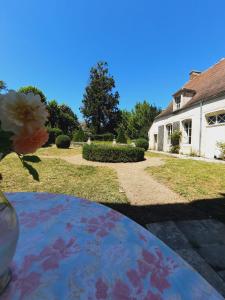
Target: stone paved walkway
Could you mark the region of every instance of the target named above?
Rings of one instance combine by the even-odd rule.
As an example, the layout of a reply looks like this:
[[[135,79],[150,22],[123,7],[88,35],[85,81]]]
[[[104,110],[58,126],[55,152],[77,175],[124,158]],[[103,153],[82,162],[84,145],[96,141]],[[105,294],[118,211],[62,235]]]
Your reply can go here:
[[[121,188],[126,194],[126,195],[131,205],[141,205],[173,203],[181,203],[185,201],[182,197],[178,195],[162,184],[153,179],[145,170],[147,167],[156,166],[163,164],[163,161],[159,158],[148,158],[144,161],[136,163],[104,163],[88,161],[83,159],[81,155],[78,155],[70,157],[62,157],[48,156],[48,158],[59,158],[76,165],[106,166],[112,168],[116,170]]]
[[[175,251],[196,270],[213,286],[225,297],[225,225],[217,220],[211,219],[207,219],[205,220],[199,220],[177,221],[179,222],[169,221],[165,222],[148,224],[146,227],[151,232],[159,238]]]

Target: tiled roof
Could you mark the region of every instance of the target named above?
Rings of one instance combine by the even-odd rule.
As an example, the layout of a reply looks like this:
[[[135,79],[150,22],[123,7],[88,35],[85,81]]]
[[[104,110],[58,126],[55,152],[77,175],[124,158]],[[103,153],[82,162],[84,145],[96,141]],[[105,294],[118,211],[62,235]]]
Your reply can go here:
[[[206,100],[212,98],[217,97],[225,93],[225,59],[223,59],[205,71],[198,75],[193,79],[188,81],[181,89],[187,89],[194,90],[196,93],[187,104],[181,108],[183,109],[189,107],[202,100]],[[165,116],[172,114],[173,110],[173,102],[171,101],[166,109],[161,112],[157,117],[157,118]]]

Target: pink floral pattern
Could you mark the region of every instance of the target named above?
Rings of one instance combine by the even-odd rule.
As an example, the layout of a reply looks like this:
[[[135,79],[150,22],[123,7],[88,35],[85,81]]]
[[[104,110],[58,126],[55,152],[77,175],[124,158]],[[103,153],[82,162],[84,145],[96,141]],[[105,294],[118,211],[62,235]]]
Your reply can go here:
[[[224,299],[197,273],[176,254],[155,237],[143,228],[126,217],[104,206],[86,200],[64,195],[55,195],[40,193],[12,193],[7,196],[12,199],[18,213],[20,225],[20,237],[12,268],[13,276],[10,284],[0,299],[7,300],[65,299],[98,300],[173,300],[178,299],[183,300],[220,300]]]

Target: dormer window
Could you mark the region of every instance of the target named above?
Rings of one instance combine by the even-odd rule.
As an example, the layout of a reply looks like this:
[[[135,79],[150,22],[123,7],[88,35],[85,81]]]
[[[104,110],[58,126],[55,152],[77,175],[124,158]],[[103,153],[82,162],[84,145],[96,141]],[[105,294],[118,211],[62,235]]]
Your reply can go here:
[[[190,89],[184,88],[183,88],[177,92],[173,95],[173,111],[175,111],[183,108],[192,98],[196,93],[195,91]]]
[[[175,97],[175,99],[176,109],[180,109],[181,105],[181,96],[179,96]]]

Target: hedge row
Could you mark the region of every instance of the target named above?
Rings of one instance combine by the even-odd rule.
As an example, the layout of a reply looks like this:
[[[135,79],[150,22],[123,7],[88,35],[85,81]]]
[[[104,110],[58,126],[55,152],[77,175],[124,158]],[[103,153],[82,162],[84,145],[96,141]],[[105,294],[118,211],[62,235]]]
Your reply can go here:
[[[114,137],[115,136],[111,133],[106,133],[104,134],[92,134],[91,137],[92,140],[101,141],[113,141]]]
[[[136,147],[128,146],[119,146],[97,145],[93,144],[89,145],[85,144],[83,147],[83,158],[87,160],[93,161],[106,162],[135,162],[144,160],[144,149]]]

